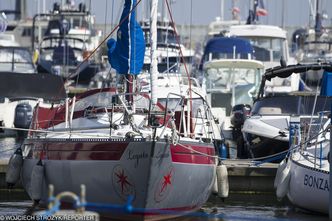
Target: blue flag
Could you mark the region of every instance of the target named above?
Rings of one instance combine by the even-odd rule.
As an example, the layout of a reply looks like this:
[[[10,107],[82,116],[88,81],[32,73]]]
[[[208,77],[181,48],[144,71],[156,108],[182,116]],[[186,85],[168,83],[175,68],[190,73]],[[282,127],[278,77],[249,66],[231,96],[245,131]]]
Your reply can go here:
[[[136,13],[136,9],[132,11],[129,17],[127,18],[128,15],[132,9],[136,4],[136,0],[125,0],[124,8],[121,16],[121,20],[125,19],[123,23],[121,24],[117,33],[117,40],[109,39],[107,43],[108,51],[108,60],[112,67],[116,70],[118,74],[130,74],[137,75],[140,73],[143,66],[145,50],[145,42],[143,32],[139,24],[135,19]]]

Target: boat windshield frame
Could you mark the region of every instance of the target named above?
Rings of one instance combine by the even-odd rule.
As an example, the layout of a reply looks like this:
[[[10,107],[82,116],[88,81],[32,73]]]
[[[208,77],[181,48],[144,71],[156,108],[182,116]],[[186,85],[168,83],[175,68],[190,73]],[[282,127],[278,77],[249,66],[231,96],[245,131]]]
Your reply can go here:
[[[251,115],[312,115],[312,109],[315,99],[315,95],[291,95],[278,95],[262,97],[254,102],[251,112]],[[325,96],[317,96],[317,103],[314,111],[314,115],[316,115],[323,110],[324,111],[330,111],[332,98]]]

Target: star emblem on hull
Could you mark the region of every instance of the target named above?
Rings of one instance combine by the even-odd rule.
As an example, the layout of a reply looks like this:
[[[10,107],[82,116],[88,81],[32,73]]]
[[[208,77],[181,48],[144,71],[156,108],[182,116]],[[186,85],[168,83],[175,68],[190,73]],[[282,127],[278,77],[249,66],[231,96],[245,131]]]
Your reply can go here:
[[[160,202],[167,198],[167,197],[173,188],[174,178],[174,171],[173,167],[171,167],[166,170],[162,176],[156,184],[155,190],[155,194],[154,196],[155,202],[159,203]]]
[[[135,183],[133,178],[127,169],[126,169],[120,165],[118,165],[114,167],[112,174],[112,182],[113,190],[119,197],[120,198],[125,201],[130,195],[135,197],[136,193],[135,187]]]
[[[119,178],[118,179],[117,183],[120,183],[121,185],[121,192],[123,195],[124,189],[125,188],[127,188],[127,185],[132,186],[132,185],[128,180],[127,176],[125,176],[124,171],[125,170],[121,170],[121,172],[117,173],[115,171],[115,175]]]

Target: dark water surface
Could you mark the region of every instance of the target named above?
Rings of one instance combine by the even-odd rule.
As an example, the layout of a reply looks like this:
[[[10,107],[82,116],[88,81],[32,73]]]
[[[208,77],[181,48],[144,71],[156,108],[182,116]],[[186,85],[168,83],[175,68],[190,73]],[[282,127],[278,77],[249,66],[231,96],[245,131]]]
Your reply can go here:
[[[310,213],[295,208],[286,200],[279,202],[273,193],[269,194],[246,194],[230,193],[230,196],[224,201],[218,197],[213,195],[205,205],[201,209],[201,210],[191,216],[171,219],[173,221],[211,221],[222,220],[226,221],[249,220],[286,220],[323,221],[328,220],[328,216]],[[31,208],[32,203],[24,191],[12,190],[0,190],[0,217],[4,215],[23,215]],[[22,141],[19,141],[14,138],[0,138],[0,159],[8,159],[14,151],[20,145]]]

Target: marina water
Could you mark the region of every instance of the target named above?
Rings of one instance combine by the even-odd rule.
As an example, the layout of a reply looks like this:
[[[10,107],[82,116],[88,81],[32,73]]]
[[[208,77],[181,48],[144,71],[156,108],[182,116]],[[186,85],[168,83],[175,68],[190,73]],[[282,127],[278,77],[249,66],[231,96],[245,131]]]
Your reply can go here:
[[[277,199],[274,193],[262,194],[233,193],[231,192],[228,199],[223,200],[216,196],[212,195],[207,203],[196,213],[191,216],[177,218],[171,220],[176,221],[192,221],[223,220],[227,221],[244,220],[305,220],[309,221],[312,220],[319,221],[328,220],[328,216],[324,216],[319,214],[314,214],[295,208],[285,199],[280,202]],[[9,215],[23,215],[31,208],[32,202],[23,190],[4,190],[0,190],[0,218]],[[0,138],[0,159],[9,159],[15,149],[21,145],[22,141],[14,138]]]

